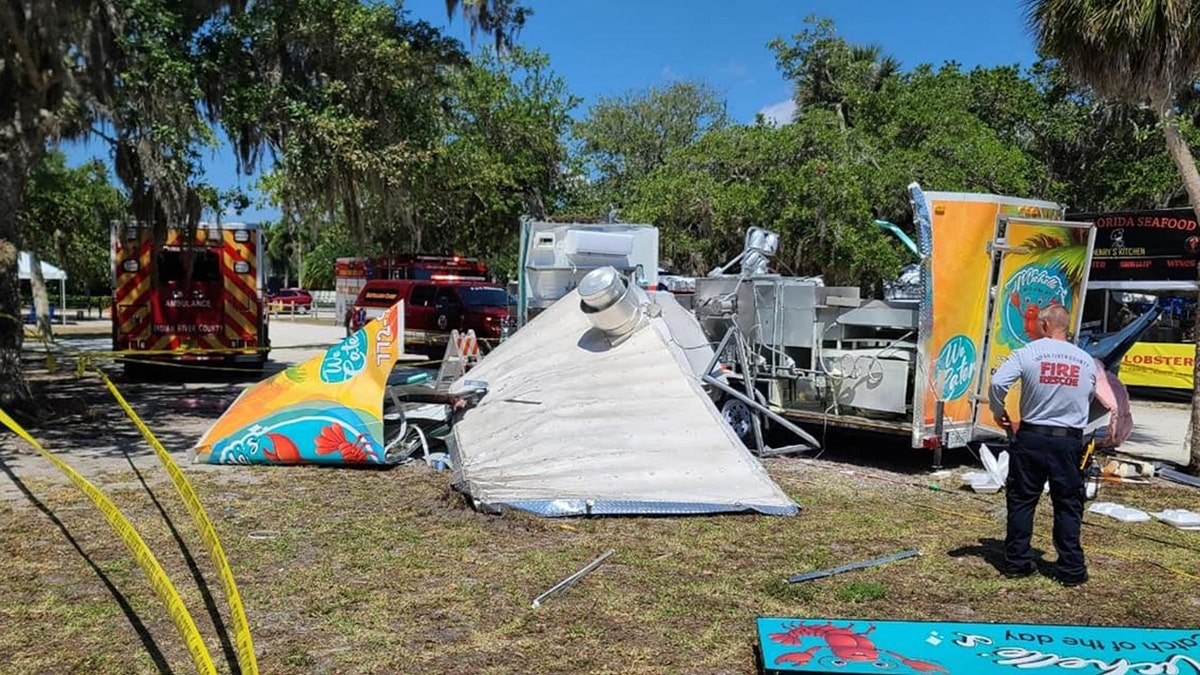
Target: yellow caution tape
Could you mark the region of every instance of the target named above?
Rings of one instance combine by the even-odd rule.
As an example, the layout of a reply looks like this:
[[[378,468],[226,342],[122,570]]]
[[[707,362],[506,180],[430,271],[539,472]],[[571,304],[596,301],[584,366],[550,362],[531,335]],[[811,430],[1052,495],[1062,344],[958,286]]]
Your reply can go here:
[[[170,476],[175,487],[188,509],[210,555],[216,564],[230,608],[239,665],[244,675],[257,675],[258,671],[254,649],[243,603],[239,594],[227,559],[211,521],[201,504],[194,490],[176,463],[144,422],[137,414],[105,373],[98,368],[94,368],[107,388],[150,445]]]
[[[148,578],[153,589],[166,607],[190,654],[198,672],[204,675],[213,674],[217,672],[199,631],[176,589],[151,551],[135,528],[107,496],[53,453],[47,450],[2,409],[0,409],[0,422],[26,441],[40,454],[62,471],[95,505],[132,554]]]
[[[1097,552],[1129,562],[1148,564],[1153,565],[1167,571],[1192,581],[1200,581],[1200,576],[1195,575],[1179,569],[1154,561],[1144,560],[1127,555],[1120,552],[1109,549],[1099,549],[1093,549]]]
[[[21,324],[24,334],[26,338],[31,338],[40,342],[45,350],[46,360],[46,367],[49,374],[55,374],[56,370],[56,362],[54,353],[50,343],[46,337],[35,331],[31,331],[23,324]],[[11,318],[11,315],[0,313],[0,318]]]

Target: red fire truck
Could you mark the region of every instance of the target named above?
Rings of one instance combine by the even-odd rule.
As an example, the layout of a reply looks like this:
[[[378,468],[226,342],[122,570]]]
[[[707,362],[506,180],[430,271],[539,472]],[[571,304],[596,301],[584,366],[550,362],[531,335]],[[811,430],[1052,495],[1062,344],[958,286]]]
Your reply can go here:
[[[407,254],[382,256],[374,258],[358,257],[337,259],[335,265],[335,310],[348,327],[351,310],[359,293],[368,280],[377,279],[443,281],[487,281],[488,269],[483,263],[475,259],[454,255],[422,255]]]
[[[112,229],[113,289],[112,314],[114,351],[144,352],[125,361],[127,371],[154,361],[189,362],[220,362],[224,364],[260,368],[266,362],[269,340],[259,257],[262,246],[261,232],[257,225],[237,223],[199,224],[189,241],[185,232],[171,228],[155,255],[152,228],[134,223],[114,223]]]

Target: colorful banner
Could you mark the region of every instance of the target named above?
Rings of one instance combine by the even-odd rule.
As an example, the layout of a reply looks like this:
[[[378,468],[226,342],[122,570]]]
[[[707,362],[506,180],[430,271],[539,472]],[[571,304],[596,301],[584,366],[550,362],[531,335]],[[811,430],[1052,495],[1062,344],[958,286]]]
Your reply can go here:
[[[1122,359],[1118,376],[1121,382],[1127,386],[1156,387],[1191,390],[1193,386],[1194,360],[1196,349],[1195,344],[1161,343],[1139,343],[1134,344]]]
[[[1090,250],[1092,229],[1087,223],[1074,226],[1010,220],[1005,231],[1005,240],[1010,250],[1003,255],[995,286],[996,295],[987,350],[987,369],[979,392],[986,396],[991,374],[1013,351],[1042,336],[1039,325],[1040,313],[1051,306],[1058,305],[1067,309],[1071,317],[1071,326],[1078,326]],[[1020,388],[1018,382],[1009,392],[1009,414],[1016,421]],[[979,426],[1001,433],[1001,429],[995,425],[989,412],[985,409],[980,413]]]
[[[979,389],[993,257],[988,245],[996,238],[999,217],[1058,217],[1062,212],[1056,204],[988,195],[934,192],[925,195],[930,214],[930,226],[920,228],[922,252],[926,254],[925,289],[922,311],[930,308],[931,325],[922,324],[919,346],[923,362],[932,364],[930,375],[918,375],[918,385],[923,393],[914,404],[914,446],[932,436],[937,401],[944,401],[944,427],[952,447],[965,444],[972,434],[975,406],[972,396]]]
[[[1046,672],[1069,671],[1088,673],[1200,673],[1200,629],[1121,628],[1086,626],[807,619],[757,618],[758,641],[764,673],[894,673],[898,675],[926,675],[930,673],[985,675],[1017,674],[1033,669]]]
[[[397,303],[385,313],[321,355],[290,368],[247,389],[202,437],[195,451],[194,462],[218,464],[380,464],[385,462],[382,409],[387,379],[403,348],[402,303]]]

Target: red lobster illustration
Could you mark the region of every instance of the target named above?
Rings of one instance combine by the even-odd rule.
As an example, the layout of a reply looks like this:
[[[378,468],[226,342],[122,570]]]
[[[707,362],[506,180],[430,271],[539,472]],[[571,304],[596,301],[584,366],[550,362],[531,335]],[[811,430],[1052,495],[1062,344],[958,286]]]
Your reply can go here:
[[[301,455],[296,445],[287,437],[277,433],[267,433],[266,436],[271,442],[274,450],[265,448],[263,451],[266,458],[271,461],[282,463],[305,463],[306,461]]]
[[[1051,306],[1062,304],[1055,300],[1051,300],[1044,308],[1031,302],[1025,306],[1024,310],[1021,309],[1021,300],[1019,294],[1015,292],[1011,294],[1009,301],[1011,305],[1019,311],[1020,311],[1023,319],[1023,326],[1026,334],[1032,341],[1043,337],[1040,327],[1040,313]]]
[[[784,632],[770,634],[771,640],[784,645],[801,645],[805,638],[816,638],[824,641],[824,645],[816,645],[802,651],[784,653],[775,659],[776,664],[789,663],[801,666],[808,664],[820,649],[828,649],[836,659],[828,665],[843,667],[850,663],[869,662],[883,669],[891,664],[880,659],[880,653],[892,656],[905,666],[917,672],[942,673],[949,672],[937,664],[910,659],[889,650],[879,650],[867,636],[875,630],[875,625],[871,623],[865,632],[854,632],[852,623],[844,627],[837,627],[831,621],[823,625],[803,625],[796,622]]]
[[[347,463],[362,463],[366,461],[367,455],[372,451],[368,434],[360,434],[352,441],[348,439],[343,428],[337,425],[331,425],[323,428],[315,440],[317,454],[324,455],[340,453],[342,460]]]

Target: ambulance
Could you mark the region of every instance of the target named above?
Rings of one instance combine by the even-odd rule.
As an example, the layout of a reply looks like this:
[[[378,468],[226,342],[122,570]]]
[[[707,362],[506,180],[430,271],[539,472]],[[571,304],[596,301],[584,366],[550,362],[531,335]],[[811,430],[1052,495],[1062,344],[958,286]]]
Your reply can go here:
[[[113,290],[111,311],[113,350],[127,353],[124,362],[127,371],[142,369],[156,362],[217,365],[261,369],[269,355],[268,314],[265,310],[260,256],[263,249],[262,232],[256,224],[234,223],[200,223],[190,236],[179,228],[170,228],[160,245],[156,247],[152,226],[131,222],[113,222],[111,231]]]

